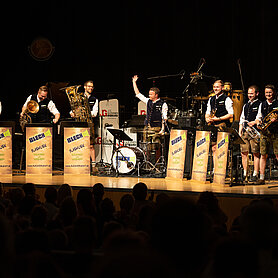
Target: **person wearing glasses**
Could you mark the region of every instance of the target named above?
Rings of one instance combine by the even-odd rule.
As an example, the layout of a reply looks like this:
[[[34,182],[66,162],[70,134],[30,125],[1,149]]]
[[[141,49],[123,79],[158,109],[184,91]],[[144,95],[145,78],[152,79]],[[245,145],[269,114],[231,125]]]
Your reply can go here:
[[[84,83],[84,93],[88,100],[89,107],[91,112],[91,116],[93,120],[93,123],[91,127],[90,126],[91,131],[90,144],[90,155],[92,163],[92,171],[94,175],[98,172],[96,165],[96,158],[94,145],[95,143],[95,131],[96,121],[98,114],[98,100],[92,93],[94,89],[94,84],[92,80],[89,80]],[[75,115],[74,112],[70,110],[70,114],[74,119]]]

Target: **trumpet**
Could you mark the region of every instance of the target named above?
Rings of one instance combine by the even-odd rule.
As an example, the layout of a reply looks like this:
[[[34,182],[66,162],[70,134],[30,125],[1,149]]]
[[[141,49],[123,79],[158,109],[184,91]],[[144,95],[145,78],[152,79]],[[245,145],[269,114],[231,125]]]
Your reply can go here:
[[[275,109],[273,109],[270,113],[269,112],[263,120],[261,124],[257,127],[261,129],[263,133],[267,130],[266,129],[274,122],[271,120],[275,119],[276,121],[278,118],[278,108]]]
[[[253,125],[252,127],[248,125],[248,121],[246,119],[243,123],[242,128],[243,126],[243,128],[247,133],[250,137],[258,142],[260,141],[260,133]]]
[[[24,131],[25,125],[28,123],[32,123],[32,119],[29,113],[36,114],[39,110],[39,105],[36,101],[32,100],[30,100],[29,102],[28,100],[27,106],[19,120],[22,131]]]

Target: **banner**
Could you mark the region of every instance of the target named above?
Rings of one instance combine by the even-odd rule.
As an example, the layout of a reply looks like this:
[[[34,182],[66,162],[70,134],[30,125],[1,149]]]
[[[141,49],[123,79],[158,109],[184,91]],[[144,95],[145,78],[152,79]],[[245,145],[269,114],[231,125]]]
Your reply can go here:
[[[52,174],[52,127],[26,127],[26,174]]]
[[[113,144],[114,138],[108,130],[110,128],[114,128],[119,129],[119,103],[117,99],[110,99],[108,100],[103,100],[99,102],[99,126],[97,132],[96,140],[95,145],[96,161],[99,162],[102,158],[102,162],[111,163],[113,152]]]
[[[90,175],[90,139],[89,128],[65,127],[64,130],[64,174],[85,174]]]
[[[215,183],[225,185],[226,170],[227,164],[228,153],[229,139],[229,133],[223,132],[218,132],[216,150],[213,158],[214,160],[214,174],[213,183]]]
[[[208,161],[210,142],[210,132],[206,131],[196,131],[196,135],[194,153],[192,175],[191,179],[197,181],[206,182],[207,171]]]
[[[10,127],[0,127],[0,175],[11,175],[12,173],[12,128]]]
[[[172,129],[170,135],[169,150],[168,157],[167,174],[167,178],[170,178],[183,179],[184,167],[185,159],[186,147],[187,135],[187,131],[185,130],[178,130]]]

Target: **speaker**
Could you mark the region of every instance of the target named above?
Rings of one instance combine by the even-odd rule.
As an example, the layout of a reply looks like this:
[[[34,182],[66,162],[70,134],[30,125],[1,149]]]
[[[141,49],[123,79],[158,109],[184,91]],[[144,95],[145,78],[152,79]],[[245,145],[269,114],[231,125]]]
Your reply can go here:
[[[185,117],[180,117],[176,118],[178,119],[178,129],[186,129],[188,127],[196,127],[196,117],[194,116],[183,116]]]

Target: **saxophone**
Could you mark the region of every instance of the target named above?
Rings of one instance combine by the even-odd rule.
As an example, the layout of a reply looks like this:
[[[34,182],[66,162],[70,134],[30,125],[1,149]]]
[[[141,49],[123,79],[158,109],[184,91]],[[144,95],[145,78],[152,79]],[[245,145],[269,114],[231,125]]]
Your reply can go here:
[[[263,133],[267,130],[266,129],[274,122],[272,121],[273,119],[277,120],[278,118],[278,108],[273,109],[270,113],[269,112],[263,120],[261,124],[259,125],[258,126],[259,130],[260,128]]]
[[[210,113],[210,116],[208,117],[213,118],[216,114],[216,109],[212,109]],[[212,122],[209,122],[208,125],[212,125]]]
[[[34,114],[38,112],[39,110],[39,105],[36,101],[32,100],[28,101],[26,108],[24,111],[22,117],[21,115],[19,120],[22,131],[24,131],[25,125],[29,123],[32,123],[32,119],[30,115],[28,114],[30,113]]]

